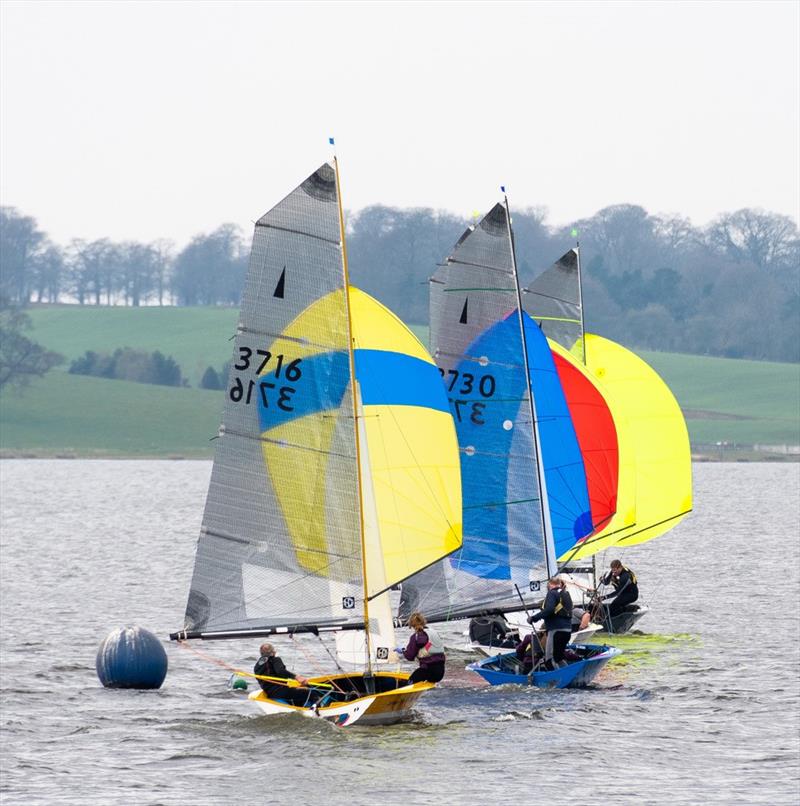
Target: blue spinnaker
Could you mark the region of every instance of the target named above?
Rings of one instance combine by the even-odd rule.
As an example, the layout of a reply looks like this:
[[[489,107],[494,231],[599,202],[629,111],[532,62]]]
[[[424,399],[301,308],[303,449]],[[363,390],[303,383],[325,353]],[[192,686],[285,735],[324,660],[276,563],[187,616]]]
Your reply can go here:
[[[591,533],[593,529],[585,468],[576,433],[550,348],[543,332],[527,313],[523,312],[529,369],[537,420],[542,462],[544,469],[548,503],[556,557],[560,556],[578,540]]]

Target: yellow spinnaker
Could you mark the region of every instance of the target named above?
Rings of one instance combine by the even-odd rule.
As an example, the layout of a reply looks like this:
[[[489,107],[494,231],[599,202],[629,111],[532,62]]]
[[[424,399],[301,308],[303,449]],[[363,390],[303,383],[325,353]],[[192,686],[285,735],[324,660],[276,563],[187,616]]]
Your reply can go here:
[[[557,559],[559,563],[590,556],[609,544],[605,540],[601,545],[600,540],[619,533],[636,523],[636,455],[632,432],[619,401],[615,406],[613,384],[608,390],[573,351],[569,351],[550,339],[549,344],[553,352],[561,356],[585,376],[595,387],[604,399],[613,419],[617,437],[618,461],[616,512],[608,522],[594,535],[578,543]]]
[[[461,546],[461,483],[457,436],[437,367],[415,335],[391,312],[367,294],[351,286],[350,298],[357,384],[360,398],[362,468],[368,468],[368,478],[362,478],[368,597],[372,597],[457,549]],[[360,573],[359,535],[332,546],[327,525],[338,514],[326,505],[327,458],[336,419],[349,413],[331,409],[314,411],[271,428],[262,450],[299,563],[312,574],[352,582]],[[317,301],[297,317],[271,345],[273,353],[285,352],[307,360],[333,348],[345,358],[347,346],[339,334],[344,333],[342,291],[335,291]],[[288,452],[283,444],[315,445],[317,452]],[[297,341],[308,332],[316,334],[318,343]]]
[[[357,378],[363,403],[366,444],[370,477],[364,480],[365,507],[371,494],[377,517],[377,529],[366,530],[368,596],[372,597],[461,547],[462,538],[461,481],[457,436],[437,367],[419,340],[393,313],[362,291],[351,287],[350,295]]]
[[[616,343],[593,334],[586,334],[587,369],[610,408],[618,434],[620,471],[617,514],[599,534],[589,538],[581,548],[564,556],[562,560],[586,557],[613,545],[625,546],[641,543],[661,535],[676,525],[692,508],[691,458],[688,434],[682,413],[672,393],[657,373],[637,355]],[[630,508],[619,502],[631,500],[630,467],[634,470],[635,523],[628,525]]]

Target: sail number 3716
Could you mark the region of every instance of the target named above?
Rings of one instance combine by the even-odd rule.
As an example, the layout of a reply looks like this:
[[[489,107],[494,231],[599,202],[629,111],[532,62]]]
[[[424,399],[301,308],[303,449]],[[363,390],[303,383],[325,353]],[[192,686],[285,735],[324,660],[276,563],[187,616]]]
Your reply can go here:
[[[256,381],[251,379],[245,384],[239,376],[235,375],[228,393],[231,400],[236,403],[243,402],[248,405],[255,399],[259,399],[263,408],[269,408],[271,400],[283,411],[293,411],[292,399],[297,387],[286,385],[282,386],[267,380]],[[274,369],[270,368],[270,376],[295,384],[302,376],[301,359],[288,360],[284,354],[274,355],[269,351],[240,346],[238,359],[233,368],[241,372],[253,369],[256,376],[261,377],[274,357]]]

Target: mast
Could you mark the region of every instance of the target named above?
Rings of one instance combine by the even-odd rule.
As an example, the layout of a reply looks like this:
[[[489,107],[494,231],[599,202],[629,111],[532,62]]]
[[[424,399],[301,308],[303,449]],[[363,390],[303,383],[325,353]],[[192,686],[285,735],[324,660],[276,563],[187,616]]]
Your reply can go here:
[[[585,331],[585,324],[582,289],[582,275],[580,251],[580,244],[577,239],[575,248],[577,264],[578,292],[578,302],[580,314],[580,323],[581,331],[580,335],[581,341],[581,355],[584,366],[588,366],[587,361]],[[592,554],[592,581],[593,587],[596,591],[598,584],[597,579],[596,554]]]
[[[353,418],[354,425],[358,490],[359,526],[362,566],[363,596],[363,606],[365,630],[367,663],[367,674],[372,677],[371,642],[369,623],[369,606],[367,582],[367,570],[365,536],[363,493],[363,488],[358,421],[358,399],[359,391],[356,379],[353,340],[353,330],[349,291],[350,287],[343,210],[341,195],[338,158],[335,153],[333,159],[336,184],[342,255],[345,306],[347,315],[348,331],[348,357],[351,379]]]
[[[578,302],[580,313],[582,360],[584,365],[587,365],[586,352],[585,329],[584,310],[583,305],[581,268],[580,247],[579,241],[576,241],[576,245],[575,249],[577,261],[578,295]]]
[[[506,212],[506,221],[511,250],[512,266],[516,297],[524,365],[524,373],[528,395],[533,441],[537,459],[537,478],[539,485],[539,495],[540,509],[545,539],[545,562],[548,578],[553,575],[554,556],[553,539],[548,514],[545,509],[546,485],[542,468],[541,454],[539,444],[536,414],[529,369],[527,345],[522,308],[521,292],[519,283],[515,247],[509,205],[505,187],[502,187]]]

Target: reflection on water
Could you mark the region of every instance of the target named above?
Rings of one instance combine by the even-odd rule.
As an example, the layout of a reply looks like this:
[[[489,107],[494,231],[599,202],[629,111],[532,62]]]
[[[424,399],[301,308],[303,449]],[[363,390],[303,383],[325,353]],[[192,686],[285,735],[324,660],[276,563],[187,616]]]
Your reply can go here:
[[[295,717],[268,718],[258,714],[241,694],[226,688],[230,672],[168,644],[170,668],[164,688],[155,692],[103,690],[94,673],[94,656],[101,639],[116,626],[138,623],[164,636],[182,620],[210,465],[202,462],[7,461],[0,464],[2,504],[0,613],[2,617],[2,790],[4,803],[63,803],[212,804],[250,801],[290,803],[467,803],[495,797],[584,802],[589,798],[624,803],[796,803],[798,788],[798,557],[800,478],[798,465],[696,465],[696,512],[671,535],[621,555],[637,572],[650,614],[637,625],[641,632],[609,639],[625,651],[587,691],[546,691],[517,687],[490,688],[463,667],[472,657],[450,652],[446,681],[421,701],[414,722],[382,728],[337,729],[326,723]],[[317,640],[309,636],[285,641],[280,651],[289,666],[306,673],[329,669],[330,660]],[[241,668],[253,667],[258,641],[205,644],[202,651]],[[777,619],[774,580],[792,595]],[[463,624],[443,630],[458,642]],[[421,774],[435,786],[415,788]]]

